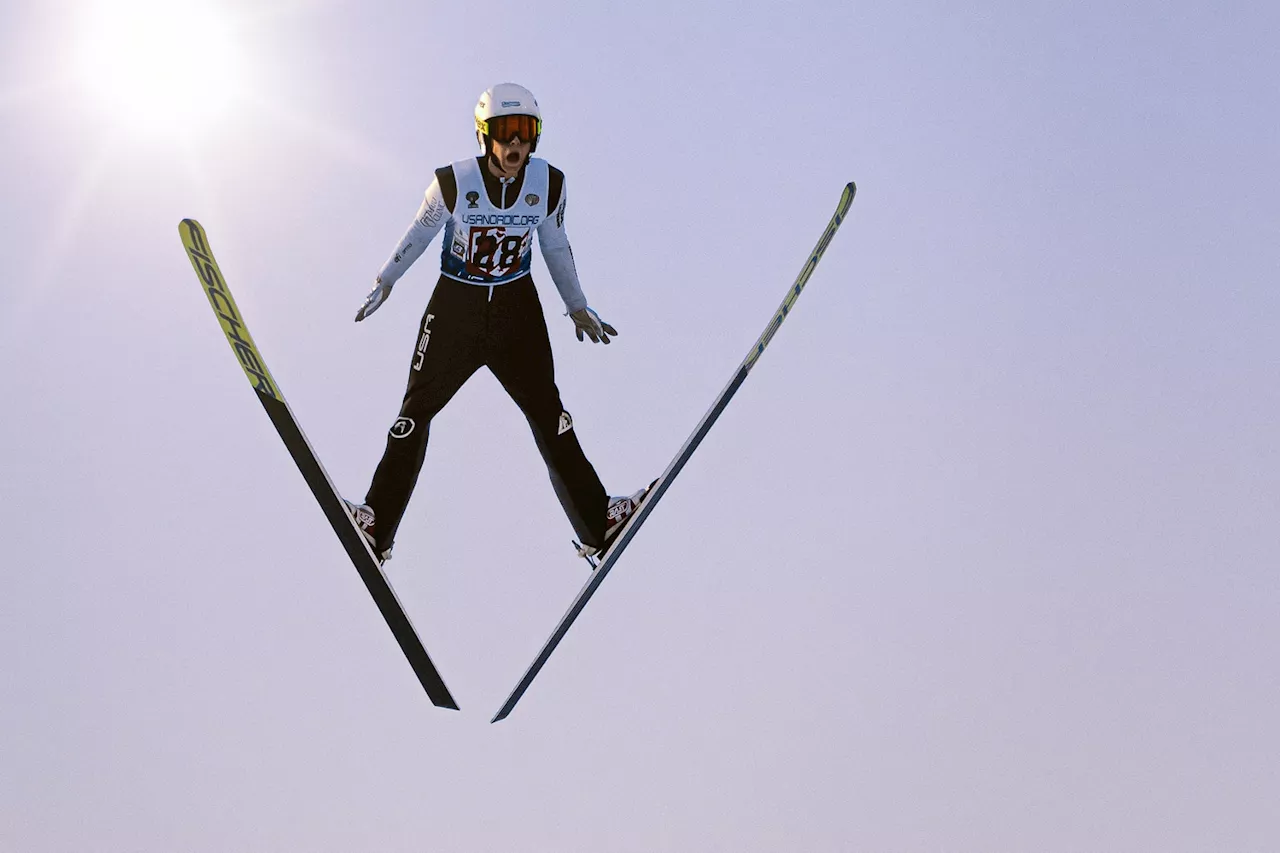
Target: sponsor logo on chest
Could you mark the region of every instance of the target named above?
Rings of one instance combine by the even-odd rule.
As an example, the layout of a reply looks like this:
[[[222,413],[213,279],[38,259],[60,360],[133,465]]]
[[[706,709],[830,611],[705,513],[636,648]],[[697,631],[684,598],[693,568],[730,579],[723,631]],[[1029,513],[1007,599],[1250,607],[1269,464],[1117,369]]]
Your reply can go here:
[[[496,213],[465,213],[460,218],[465,225],[495,227],[499,226],[508,227],[536,227],[541,221],[541,216],[536,214],[527,214],[504,212]]]

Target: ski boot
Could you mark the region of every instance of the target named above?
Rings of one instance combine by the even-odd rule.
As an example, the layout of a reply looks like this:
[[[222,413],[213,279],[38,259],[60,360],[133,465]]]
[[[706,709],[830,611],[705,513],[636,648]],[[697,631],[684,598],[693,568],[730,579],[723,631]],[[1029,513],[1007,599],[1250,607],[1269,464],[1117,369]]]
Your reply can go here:
[[[380,564],[385,562],[391,558],[391,545],[379,553],[377,548],[375,536],[375,513],[368,505],[354,503],[348,500],[344,499],[345,504],[354,521],[357,528]]]
[[[606,525],[603,546],[598,548],[594,546],[575,544],[578,555],[586,559],[593,569],[597,566],[599,562],[627,521],[638,509],[652,488],[659,481],[655,480],[646,487],[629,496],[621,497],[610,497],[606,513]]]

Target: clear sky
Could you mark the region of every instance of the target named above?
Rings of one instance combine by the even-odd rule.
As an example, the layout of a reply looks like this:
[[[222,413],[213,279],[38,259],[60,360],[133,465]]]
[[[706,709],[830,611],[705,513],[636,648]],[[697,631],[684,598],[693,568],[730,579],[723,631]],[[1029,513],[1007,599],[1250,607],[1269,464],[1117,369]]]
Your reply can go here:
[[[209,0],[201,6],[116,0],[105,20],[90,0],[8,0],[0,5],[0,494],[5,498],[0,605],[0,851],[158,851],[1272,851],[1280,849],[1280,579],[1280,342],[1280,74],[1275,3],[1097,2],[482,3]],[[274,375],[340,489],[362,497],[402,394],[418,321],[435,278],[434,246],[370,322],[351,321],[374,275],[413,216],[434,168],[475,152],[471,110],[483,88],[510,79],[534,90],[546,115],[540,152],[569,176],[568,226],[587,297],[621,335],[609,348],[577,343],[540,260],[535,263],[565,400],[585,448],[612,494],[630,493],[662,470],[768,321],[850,179],[860,186],[849,219],[767,354],[509,721],[487,722],[586,577],[522,416],[486,371],[476,375],[441,416],[388,573],[463,710],[431,707],[233,360],[181,248],[178,220],[200,219]]]

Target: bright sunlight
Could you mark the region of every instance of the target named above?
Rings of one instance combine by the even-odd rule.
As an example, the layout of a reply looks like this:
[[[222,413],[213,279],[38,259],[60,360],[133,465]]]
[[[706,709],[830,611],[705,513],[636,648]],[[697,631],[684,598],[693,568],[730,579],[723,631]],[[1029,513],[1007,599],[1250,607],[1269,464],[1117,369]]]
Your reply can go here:
[[[243,64],[245,59],[236,43],[233,22],[215,0],[97,0],[89,5],[80,23],[77,43],[77,76],[93,107],[103,112],[115,127],[130,134],[152,137],[197,134],[212,130],[231,108],[245,85]]]

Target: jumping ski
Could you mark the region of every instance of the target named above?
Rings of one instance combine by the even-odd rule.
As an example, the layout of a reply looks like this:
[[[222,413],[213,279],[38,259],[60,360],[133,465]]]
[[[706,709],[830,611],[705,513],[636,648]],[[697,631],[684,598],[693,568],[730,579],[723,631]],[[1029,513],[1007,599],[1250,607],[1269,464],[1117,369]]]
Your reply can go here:
[[[435,706],[457,710],[458,706],[435,667],[377,560],[349,514],[341,497],[324,470],[261,356],[233,299],[211,250],[204,229],[193,219],[183,219],[179,230],[189,258],[226,337],[262,405],[378,607],[423,687]]]
[[[731,379],[661,476],[650,489],[638,509],[628,519],[598,563],[591,561],[594,571],[534,660],[491,721],[497,722],[506,718],[512,711],[641,526],[732,398],[770,342],[802,291],[850,208],[856,191],[855,183],[851,182],[844,188],[835,212],[821,237],[783,301],[763,333],[736,370]]]

